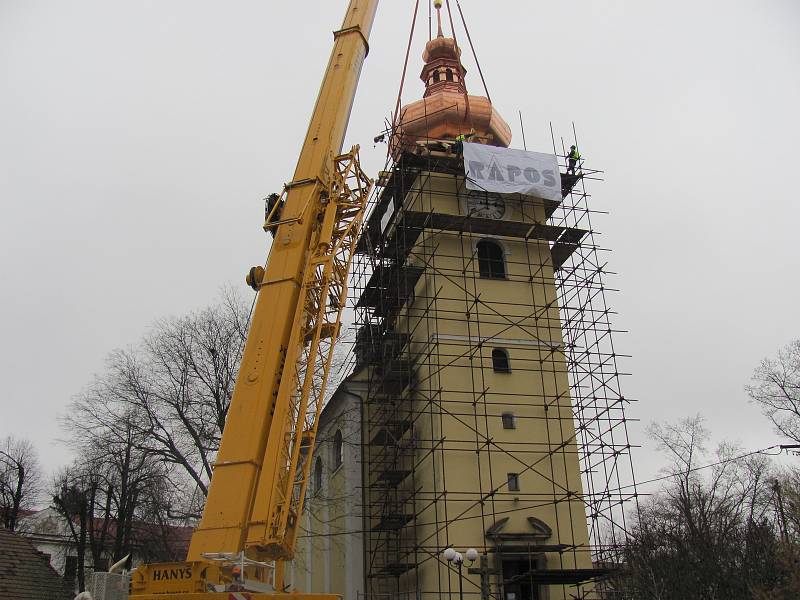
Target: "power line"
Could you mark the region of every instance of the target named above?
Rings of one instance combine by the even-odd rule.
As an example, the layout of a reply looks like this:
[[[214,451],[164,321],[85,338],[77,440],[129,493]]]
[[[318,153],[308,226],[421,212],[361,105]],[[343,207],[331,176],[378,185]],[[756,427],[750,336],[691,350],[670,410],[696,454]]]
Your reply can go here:
[[[768,447],[747,452],[739,455],[685,470],[672,472],[656,478],[639,482],[615,488],[608,488],[605,492],[621,492],[622,490],[667,480],[676,477],[739,461],[758,454],[764,454],[770,456],[775,456],[779,454],[767,454],[772,450],[778,449],[782,450],[800,448],[800,445],[783,445],[777,444]],[[534,505],[528,505],[503,511],[496,511],[499,516],[524,511],[529,511],[533,507],[540,507],[555,504],[559,501],[544,502]],[[300,537],[310,538],[317,537],[336,537],[346,535],[369,533],[361,528],[357,530],[350,530],[327,534],[312,534]],[[463,516],[458,520],[465,520],[481,518],[477,516]],[[648,495],[642,494],[637,492],[638,495]]]

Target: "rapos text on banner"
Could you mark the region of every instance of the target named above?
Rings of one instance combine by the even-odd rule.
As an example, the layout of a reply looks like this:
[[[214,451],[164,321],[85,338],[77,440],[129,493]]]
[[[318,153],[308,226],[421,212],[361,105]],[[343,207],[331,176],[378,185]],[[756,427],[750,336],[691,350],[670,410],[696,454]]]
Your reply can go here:
[[[463,152],[467,189],[506,194],[518,193],[558,201],[562,200],[560,174],[557,159],[554,154],[538,153],[465,142]]]

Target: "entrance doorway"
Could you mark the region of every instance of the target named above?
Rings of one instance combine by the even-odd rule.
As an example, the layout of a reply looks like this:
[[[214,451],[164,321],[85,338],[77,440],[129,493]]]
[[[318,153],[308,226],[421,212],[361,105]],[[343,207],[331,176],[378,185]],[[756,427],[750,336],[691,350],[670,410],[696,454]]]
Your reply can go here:
[[[534,557],[526,557],[524,558],[504,558],[502,562],[502,573],[504,585],[504,596],[503,600],[541,600],[539,586],[535,585],[531,575],[531,571],[540,567],[539,559]]]

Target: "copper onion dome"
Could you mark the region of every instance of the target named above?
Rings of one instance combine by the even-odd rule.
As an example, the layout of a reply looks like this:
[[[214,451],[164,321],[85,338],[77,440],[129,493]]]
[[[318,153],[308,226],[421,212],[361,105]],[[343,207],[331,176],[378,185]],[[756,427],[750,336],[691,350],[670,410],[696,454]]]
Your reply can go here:
[[[454,39],[443,36],[441,22],[440,3],[436,3],[439,23],[438,35],[427,43],[423,54],[424,66],[420,76],[426,87],[423,99],[407,105],[401,109],[399,121],[392,139],[392,150],[396,157],[403,151],[415,151],[419,142],[434,140],[454,140],[458,135],[468,133],[474,129],[476,135],[473,141],[508,148],[512,138],[510,127],[495,109],[488,98],[481,96],[472,96],[468,94],[464,79],[466,71],[461,61],[461,51]]]

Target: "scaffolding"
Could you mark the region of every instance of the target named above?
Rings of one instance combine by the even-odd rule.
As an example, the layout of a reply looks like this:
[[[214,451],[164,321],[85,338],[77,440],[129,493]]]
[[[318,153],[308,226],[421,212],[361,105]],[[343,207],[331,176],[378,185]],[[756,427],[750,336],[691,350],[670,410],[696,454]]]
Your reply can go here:
[[[462,592],[462,597],[507,600],[615,597],[609,577],[620,565],[619,551],[627,536],[626,513],[635,508],[637,498],[625,414],[632,400],[621,394],[621,356],[616,350],[608,280],[613,277],[594,222],[604,213],[593,209],[587,183],[602,176],[582,163],[575,175],[562,174],[562,202],[520,196],[506,199],[509,214],[502,219],[479,217],[463,209],[467,192],[462,159],[439,140],[420,140],[414,152],[398,151],[381,176],[358,247],[352,275],[355,319],[354,370],[367,389],[361,408],[361,441],[365,594],[374,600],[431,599]],[[463,579],[441,556],[444,549],[469,537],[481,560],[464,567]],[[479,242],[488,238],[514,250],[498,262],[481,251]],[[520,481],[536,481],[533,491]],[[507,298],[502,285],[514,286]]]

